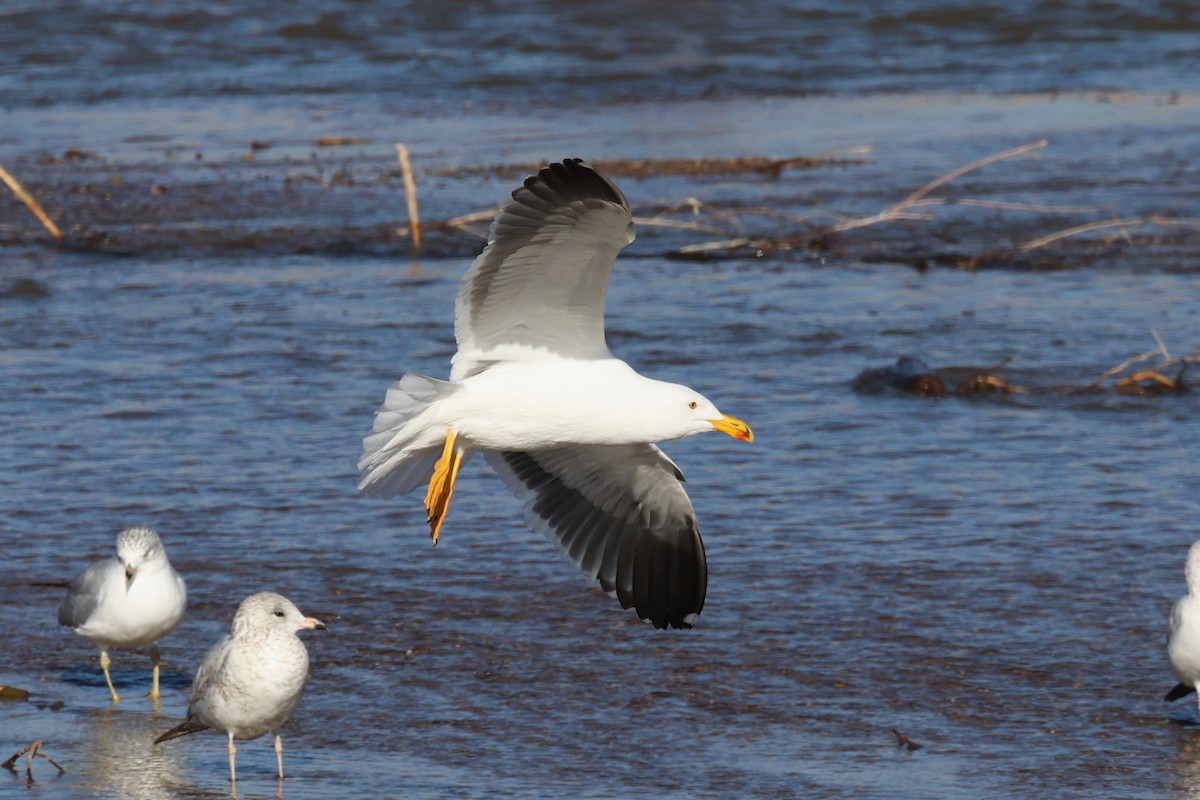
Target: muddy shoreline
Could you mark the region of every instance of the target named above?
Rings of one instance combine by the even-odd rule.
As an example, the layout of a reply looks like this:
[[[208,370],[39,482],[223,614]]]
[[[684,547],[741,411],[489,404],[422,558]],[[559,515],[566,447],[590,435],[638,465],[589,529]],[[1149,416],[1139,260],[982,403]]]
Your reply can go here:
[[[868,153],[853,158],[829,157],[596,160],[599,167],[633,187],[632,194],[657,200],[635,202],[641,253],[697,260],[756,260],[771,264],[833,260],[925,268],[1052,270],[1116,267],[1133,257],[1143,269],[1196,271],[1200,249],[1200,219],[1167,210],[1115,217],[1106,207],[1045,203],[1061,190],[1061,176],[1053,174],[1022,181],[1021,190],[1030,202],[1005,201],[1013,175],[969,176],[969,194],[949,183],[916,205],[887,216],[909,189],[877,183],[872,171],[895,169]],[[11,167],[65,233],[61,248],[100,255],[216,257],[251,254],[470,258],[484,237],[494,205],[466,204],[485,187],[527,174],[539,164],[439,165],[426,162],[416,172],[423,238],[421,251],[414,251],[407,228],[401,171],[385,158],[316,148],[308,159],[268,159],[253,151],[237,161],[211,162],[201,156],[124,163],[77,150],[17,160]],[[0,204],[0,247],[35,247],[53,242],[28,210],[12,197]],[[1106,175],[1079,176],[1072,194],[1101,193],[1109,183]],[[717,185],[724,196],[700,201]],[[879,204],[875,215],[861,211],[871,202]],[[855,184],[853,197],[845,197],[845,184]],[[839,198],[847,203],[844,211],[832,206]]]

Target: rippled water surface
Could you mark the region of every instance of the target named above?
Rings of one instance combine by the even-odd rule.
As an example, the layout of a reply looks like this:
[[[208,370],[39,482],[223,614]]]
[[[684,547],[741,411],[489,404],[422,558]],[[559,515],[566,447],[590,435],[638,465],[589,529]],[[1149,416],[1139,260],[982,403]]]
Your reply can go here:
[[[1097,785],[1154,797],[1191,768],[1187,736],[1168,723],[1158,698],[1171,682],[1163,662],[1161,629],[1195,525],[1194,397],[932,400],[854,395],[848,384],[858,369],[912,351],[943,363],[1017,355],[1022,370],[1094,374],[1145,346],[1147,318],[1169,339],[1195,341],[1198,326],[1190,278],[1104,274],[919,273],[855,268],[766,271],[628,258],[614,277],[612,346],[648,373],[696,385],[757,427],[751,447],[712,435],[668,447],[686,470],[709,549],[711,580],[706,610],[693,632],[655,633],[578,580],[549,544],[520,526],[518,505],[479,462],[464,475],[441,545],[430,548],[417,497],[382,503],[354,497],[356,445],[386,384],[403,366],[440,373],[452,349],[447,318],[461,264],[384,261],[112,262],[57,255],[38,264],[53,297],[4,305],[6,574],[0,618],[9,635],[0,680],[31,688],[34,702],[4,706],[8,743],[42,736],[72,771],[45,791],[116,791],[108,751],[124,736],[149,795],[222,786],[224,747],[216,736],[150,749],[150,738],[182,713],[191,669],[246,593],[275,586],[314,614],[336,617],[333,634],[308,637],[314,661],[309,697],[289,731],[290,795],[321,797],[345,783],[364,792],[610,796],[613,791],[721,797],[733,787],[752,795],[934,792],[950,797]],[[164,717],[153,717],[137,690],[148,679],[146,654],[119,654],[115,676],[129,698],[110,711],[91,647],[53,625],[53,608],[72,572],[110,549],[113,530],[133,520],[154,523],[192,591],[186,625],[167,640]],[[270,785],[269,747],[243,747],[244,788]],[[924,745],[915,754],[894,749],[892,727]]]
[[[306,700],[285,730],[286,797],[834,798],[1164,797],[1200,795],[1200,733],[1194,704],[1161,702],[1171,685],[1163,638],[1167,608],[1183,590],[1183,556],[1200,529],[1198,394],[1002,394],[934,399],[853,392],[854,376],[912,354],[938,366],[996,366],[1017,386],[1082,385],[1161,340],[1176,354],[1200,353],[1199,247],[1184,221],[1197,218],[1196,14],[1188,4],[849,5],[835,12],[812,3],[666,4],[656,24],[637,24],[642,4],[365,4],[297,3],[286,20],[252,4],[157,5],[141,13],[14,3],[0,11],[0,162],[19,171],[65,221],[86,210],[117,246],[37,245],[23,208],[4,209],[0,255],[0,682],[29,690],[29,702],[0,702],[0,760],[36,738],[67,772],[36,762],[30,798],[227,798],[225,742],[214,733],[152,747],[153,738],[182,718],[194,667],[248,593],[275,588],[333,628],[306,636],[313,663]],[[520,506],[478,458],[463,472],[439,546],[430,547],[419,494],[384,502],[355,496],[355,460],[386,386],[408,368],[443,377],[453,350],[453,295],[478,241],[464,235],[412,256],[406,239],[364,240],[361,230],[403,217],[400,190],[389,182],[278,184],[327,167],[308,143],[329,132],[374,138],[340,156],[339,169],[382,163],[399,137],[413,144],[427,217],[442,218],[498,203],[516,180],[488,174],[436,178],[431,168],[563,157],[790,155],[872,144],[866,163],[763,177],[618,178],[641,218],[687,196],[828,219],[877,211],[959,164],[1047,135],[1042,159],[1005,162],[965,177],[948,196],[1093,208],[1088,212],[949,205],[908,224],[870,227],[817,249],[699,262],[663,256],[718,233],[646,226],[616,268],[609,296],[609,345],[646,374],[691,385],[755,428],[753,445],[709,435],[664,446],[685,471],[709,554],[707,606],[693,631],[656,632],[579,579],[552,545],[522,526]],[[149,656],[118,651],[113,676],[125,699],[111,709],[93,648],[53,620],[65,585],[129,523],[155,526],[190,588],[189,617],[164,643],[164,694],[158,714],[147,699]],[[1178,222],[1107,237],[1038,268],[951,269],[944,257],[1017,243],[1079,222],[1156,214]],[[239,797],[275,797],[274,758],[267,738],[239,747]],[[24,769],[0,776],[0,795],[24,796]],[[273,142],[254,162],[245,155],[255,140]],[[80,162],[62,157],[69,146],[97,154]],[[328,231],[330,246],[309,246],[311,231]]]

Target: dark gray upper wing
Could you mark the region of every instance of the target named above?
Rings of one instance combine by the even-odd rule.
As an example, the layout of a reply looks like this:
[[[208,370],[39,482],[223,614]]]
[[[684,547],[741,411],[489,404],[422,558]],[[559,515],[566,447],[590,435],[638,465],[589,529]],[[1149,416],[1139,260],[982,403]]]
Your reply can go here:
[[[703,607],[707,583],[706,557],[692,505],[681,484],[683,474],[655,445],[576,446],[530,452],[486,452],[487,459],[517,496],[524,496],[527,522],[556,541],[562,553],[607,592],[615,594],[624,608],[634,608],[641,619],[648,619],[658,628],[691,628]]]
[[[489,243],[463,277],[457,299],[455,329],[458,351],[454,358],[451,380],[460,380],[488,362],[553,358],[597,358],[609,355],[604,336],[604,308],[608,282],[617,252],[634,239],[631,212],[621,191],[584,161],[571,159],[544,168],[513,193],[492,224]]]
[[[105,581],[113,570],[122,570],[120,562],[117,558],[109,558],[93,564],[77,575],[67,593],[63,598],[58,609],[58,620],[60,624],[74,628],[84,625],[98,605]]]

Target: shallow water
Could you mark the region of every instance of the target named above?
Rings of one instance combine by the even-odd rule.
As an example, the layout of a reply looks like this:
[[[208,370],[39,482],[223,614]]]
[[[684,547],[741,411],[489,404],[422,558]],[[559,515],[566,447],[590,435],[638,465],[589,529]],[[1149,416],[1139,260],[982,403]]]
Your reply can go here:
[[[465,474],[440,546],[431,549],[415,496],[387,503],[354,497],[356,445],[386,384],[403,366],[440,374],[452,350],[447,316],[462,263],[423,263],[419,278],[392,260],[173,261],[112,263],[62,254],[39,264],[53,297],[5,306],[4,478],[9,582],[0,590],[0,620],[9,634],[0,681],[32,689],[32,703],[3,706],[7,743],[43,737],[70,772],[41,793],[122,795],[94,742],[127,736],[142,796],[201,796],[222,787],[224,747],[213,735],[153,749],[148,742],[183,711],[190,670],[246,593],[272,586],[295,598],[307,613],[335,617],[332,634],[307,637],[314,661],[309,695],[288,732],[289,796],[325,796],[338,786],[361,794],[610,796],[614,791],[691,797],[886,794],[965,796],[1110,790],[1126,796],[1159,796],[1188,772],[1187,733],[1166,722],[1162,628],[1197,521],[1191,455],[1196,396],[920,400],[856,395],[848,387],[857,370],[911,351],[943,363],[1016,356],[1026,375],[1097,373],[1146,346],[1148,317],[1167,341],[1194,342],[1198,331],[1190,277],[1079,272],[1039,275],[832,268],[774,272],[633,258],[621,262],[610,295],[612,346],[648,373],[693,384],[756,426],[753,446],[707,436],[668,447],[685,470],[710,552],[708,605],[693,632],[655,633],[578,580],[549,544],[519,525],[519,506],[479,462]],[[90,646],[53,626],[53,608],[70,574],[111,547],[111,532],[130,521],[154,523],[192,591],[189,620],[164,643],[167,676],[162,718],[148,716],[146,654],[119,654],[115,678],[129,698],[110,711]],[[268,745],[242,747],[243,793],[271,789]],[[892,727],[924,746],[914,753],[895,749]]]
[[[17,69],[0,72],[4,106],[90,104],[174,96],[209,102],[221,97],[276,98],[299,104],[352,94],[401,114],[429,106],[444,113],[468,103],[504,106],[519,98],[527,105],[608,103],[613,100],[815,94],[834,91],[889,93],[971,87],[982,93],[1074,90],[1191,91],[1200,55],[1195,43],[1200,24],[1194,5],[1185,1],[1021,0],[1004,3],[851,0],[833,9],[817,0],[759,0],[753,3],[675,2],[656,4],[490,0],[449,5],[433,0],[374,5],[344,0],[298,0],[283,14],[265,0],[195,4],[167,2],[115,8],[106,2],[13,1],[0,12],[0,54]]]
[[[305,636],[314,662],[307,697],[285,732],[285,797],[1125,797],[1200,796],[1200,732],[1171,721],[1198,719],[1188,700],[1169,708],[1163,629],[1200,516],[1195,460],[1198,395],[1019,394],[933,400],[852,392],[855,375],[912,353],[937,366],[999,364],[1016,385],[1082,384],[1153,345],[1152,328],[1175,353],[1200,353],[1195,235],[1098,242],[1059,271],[908,269],[913,256],[996,247],[1104,216],[1161,213],[1196,218],[1196,20],[1186,4],[1034,3],[955,14],[909,2],[833,15],[796,4],[681,5],[639,36],[603,38],[631,8],[566,2],[509,15],[496,3],[450,17],[432,4],[409,4],[403,25],[368,6],[299,4],[288,21],[210,3],[204,12],[114,15],[101,3],[50,19],[43,4],[0,11],[0,56],[20,71],[0,70],[3,161],[39,188],[170,185],[170,192],[94,207],[121,252],[46,249],[22,239],[0,258],[0,533],[6,559],[0,591],[0,682],[31,690],[29,703],[0,703],[0,759],[38,737],[67,773],[36,763],[31,797],[227,797],[225,745],[217,734],[151,746],[183,713],[194,667],[248,593],[276,588],[334,630]],[[403,216],[394,184],[275,192],[280,176],[328,170],[310,142],[330,133],[373,137],[337,155],[338,168],[392,163],[391,142],[408,140],[420,170],[561,157],[791,155],[873,144],[867,164],[761,178],[619,180],[638,210],[687,197],[826,215],[873,213],[957,165],[1047,135],[1041,159],[1009,162],[963,178],[949,195],[1097,207],[1091,215],[1005,214],[946,206],[930,222],[867,228],[823,251],[696,263],[662,257],[704,234],[647,227],[617,266],[609,296],[609,345],[645,373],[694,386],[756,430],[751,446],[710,435],[665,446],[686,472],[710,558],[708,602],[694,631],[657,633],[580,580],[546,540],[522,527],[519,505],[478,459],[464,472],[439,546],[430,548],[418,496],[370,501],[354,494],[359,442],[387,385],[408,368],[443,376],[454,348],[451,315],[458,278],[478,244],[464,237],[412,258],[406,241],[361,248],[356,232]],[[191,590],[189,617],[163,644],[165,696],[153,713],[146,652],[116,654],[114,678],[126,699],[111,709],[93,649],[54,622],[54,609],[72,574],[109,551],[120,526],[154,525]],[[431,220],[488,206],[516,185],[507,177],[421,178],[422,204]],[[266,739],[239,748],[239,797],[275,797],[274,756]],[[238,235],[274,225],[299,241],[311,229],[347,246],[290,251]],[[144,215],[189,188],[176,217],[151,225]],[[38,164],[72,146],[99,153],[95,161]],[[250,163],[242,157],[256,139],[275,143]],[[0,772],[2,795],[26,782]],[[899,749],[893,728],[922,747]],[[43,291],[10,291],[29,278]]]

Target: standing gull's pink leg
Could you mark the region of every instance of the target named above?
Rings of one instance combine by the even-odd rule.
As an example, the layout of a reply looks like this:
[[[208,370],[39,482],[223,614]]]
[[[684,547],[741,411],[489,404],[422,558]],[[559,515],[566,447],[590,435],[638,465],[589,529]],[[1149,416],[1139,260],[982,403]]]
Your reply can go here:
[[[228,735],[228,749],[230,772],[230,778],[231,784],[236,784],[235,758],[237,750],[234,744],[233,734],[231,731]]]

